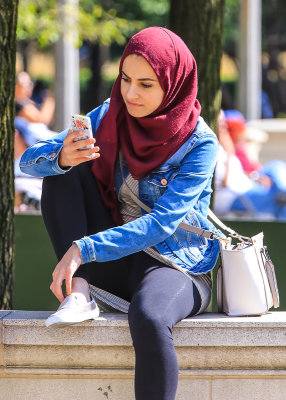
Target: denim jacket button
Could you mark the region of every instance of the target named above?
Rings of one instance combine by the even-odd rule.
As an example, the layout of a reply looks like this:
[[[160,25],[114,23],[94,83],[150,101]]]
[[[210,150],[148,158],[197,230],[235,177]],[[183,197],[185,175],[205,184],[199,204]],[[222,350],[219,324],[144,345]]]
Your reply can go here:
[[[167,185],[167,181],[164,177],[161,181],[161,183],[163,186]]]
[[[52,158],[56,156],[56,153],[55,152],[51,154],[51,156]]]

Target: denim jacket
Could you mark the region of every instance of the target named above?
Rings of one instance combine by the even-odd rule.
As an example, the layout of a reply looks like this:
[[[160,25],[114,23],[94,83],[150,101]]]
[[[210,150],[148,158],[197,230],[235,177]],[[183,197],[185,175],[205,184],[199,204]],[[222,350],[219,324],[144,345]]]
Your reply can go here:
[[[80,239],[75,241],[80,251],[83,264],[94,261],[101,262],[118,259],[153,246],[163,255],[192,274],[201,274],[210,271],[215,265],[219,251],[219,244],[217,239],[212,241],[178,227],[181,221],[214,232],[219,236],[223,235],[207,218],[210,199],[212,191],[211,183],[217,156],[218,144],[216,136],[200,116],[192,135],[166,162],[150,174],[138,182],[140,200],[153,209],[150,214],[141,209],[142,216],[134,221]],[[40,177],[65,173],[69,170],[62,170],[57,161],[68,129],[48,140],[38,142],[26,150],[21,159],[20,165],[21,171],[33,176]],[[100,106],[89,113],[95,138],[97,129],[109,106],[109,99]],[[118,194],[122,181],[120,170],[117,165],[115,177],[115,186]],[[126,165],[124,174],[128,173]]]

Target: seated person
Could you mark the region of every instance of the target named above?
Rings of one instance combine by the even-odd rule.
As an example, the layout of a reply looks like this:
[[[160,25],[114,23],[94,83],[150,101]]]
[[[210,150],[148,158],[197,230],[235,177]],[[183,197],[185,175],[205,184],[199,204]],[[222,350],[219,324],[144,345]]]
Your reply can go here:
[[[26,119],[30,122],[38,123],[42,123],[48,126],[51,124],[54,114],[55,106],[55,102],[53,97],[48,91],[40,106],[38,106],[31,98],[33,93],[33,89],[34,85],[28,73],[24,72],[20,72],[16,78],[15,93],[15,97],[16,115],[22,117]]]
[[[279,199],[286,193],[286,185],[283,187],[283,176],[280,177],[280,185],[267,182],[260,180],[252,180],[244,171],[241,163],[235,152],[235,147],[229,133],[223,111],[221,112],[219,120],[219,135],[220,146],[215,176],[214,211],[220,215],[224,215],[229,212],[242,213],[249,213],[255,217],[268,216],[279,219],[286,219],[286,206],[284,202]],[[284,172],[286,175],[286,166]]]
[[[279,190],[284,191],[286,190],[286,164],[279,160],[274,160],[264,165],[259,162],[258,155],[254,156],[250,153],[247,141],[248,137],[248,127],[244,116],[238,110],[227,110],[224,112],[226,120],[226,126],[235,148],[235,153],[242,165],[244,172],[252,179],[258,181],[258,180],[265,185],[272,186],[273,184],[277,186]],[[260,136],[265,132],[259,131]],[[258,132],[254,133],[258,135]]]
[[[40,124],[36,124],[28,123],[23,117],[15,117],[15,131],[14,154],[15,159],[14,162],[15,188],[15,212],[22,211],[30,211],[33,209],[39,209],[42,189],[42,178],[35,178],[22,172],[19,166],[20,159],[22,155],[28,147],[36,143],[40,139],[47,139],[54,135],[55,133],[46,129],[44,133],[42,129],[42,138],[35,128]]]
[[[239,159],[243,167],[244,171],[248,174],[261,168],[261,163],[259,162],[257,154],[249,154],[248,148],[247,137],[247,124],[243,114],[236,110],[225,110],[224,112],[226,124],[229,134],[234,144],[235,152],[236,155]]]

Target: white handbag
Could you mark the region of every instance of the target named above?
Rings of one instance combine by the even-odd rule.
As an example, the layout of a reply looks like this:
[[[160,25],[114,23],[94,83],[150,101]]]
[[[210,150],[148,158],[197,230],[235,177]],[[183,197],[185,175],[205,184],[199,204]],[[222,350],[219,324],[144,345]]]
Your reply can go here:
[[[269,256],[266,246],[263,245],[263,234],[262,232],[252,237],[247,237],[240,235],[220,221],[210,209],[208,215],[212,219],[214,223],[224,230],[228,232],[229,237],[219,237],[214,232],[206,230],[190,225],[181,222],[178,227],[197,234],[211,240],[219,240],[220,244],[221,265],[218,269],[217,278],[217,303],[219,312],[223,312],[230,316],[242,316],[261,315],[267,312],[271,307],[279,308],[279,293],[275,273],[274,266]],[[143,209],[147,212],[151,212],[151,208],[145,205],[132,191],[128,186],[127,182],[122,178],[126,186],[132,199]],[[234,238],[238,243],[232,244]],[[122,159],[119,160],[121,165]]]
[[[230,316],[241,316],[260,315],[265,313],[272,307],[276,308],[279,307],[279,295],[275,273],[273,264],[270,259],[266,248],[263,244],[263,232],[245,241],[240,241],[237,245],[232,245],[231,242],[220,242],[221,256],[221,267],[219,267],[217,277],[217,295],[218,311],[223,312]]]
[[[252,237],[247,237],[240,235],[224,224],[209,210],[209,216],[216,224],[229,233],[229,237],[225,238],[219,239],[220,245],[221,266],[218,268],[217,279],[217,303],[219,312],[223,312],[230,316],[242,316],[261,315],[267,312],[271,307],[278,308],[280,303],[279,300],[279,293],[274,266],[271,260],[266,246],[262,245],[264,236],[262,232]],[[237,243],[232,245],[232,238],[236,239]]]

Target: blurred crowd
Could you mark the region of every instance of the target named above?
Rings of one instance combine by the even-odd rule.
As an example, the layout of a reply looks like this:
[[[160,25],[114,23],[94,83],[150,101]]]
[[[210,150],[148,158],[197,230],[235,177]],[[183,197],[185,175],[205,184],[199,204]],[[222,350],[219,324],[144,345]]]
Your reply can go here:
[[[256,219],[265,219],[286,220],[286,163],[279,160],[274,160],[264,165],[259,162],[259,151],[262,144],[267,141],[267,135],[264,131],[255,130],[249,127],[243,115],[237,110],[220,111],[219,121],[218,136],[220,144],[219,149],[218,160],[215,172],[214,212],[221,217],[226,217],[235,218],[240,216],[249,217]]]
[[[40,202],[42,187],[42,179],[34,178],[27,175],[21,172],[19,166],[20,159],[26,148],[40,140],[44,140],[49,138],[56,133],[49,129],[53,121],[55,108],[55,101],[51,92],[45,88],[42,82],[38,81],[34,83],[28,73],[24,72],[20,72],[16,77],[15,94],[15,162],[14,166],[15,178],[15,212],[29,212],[40,209]]]

